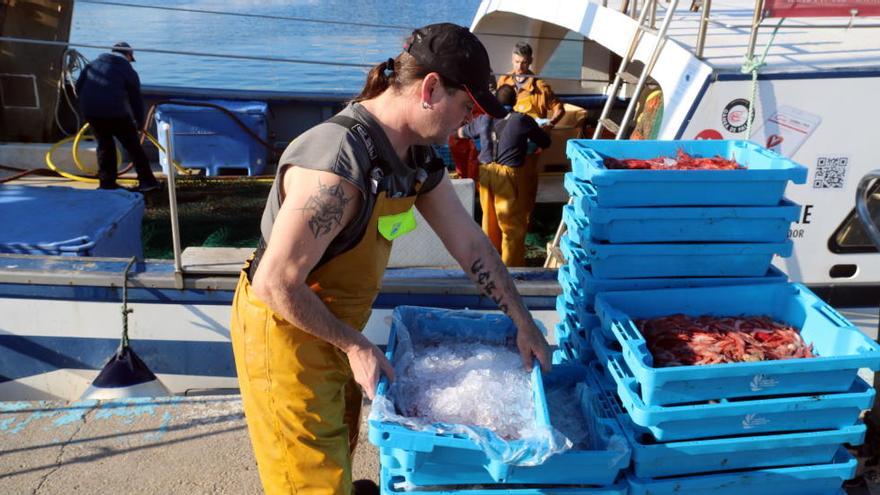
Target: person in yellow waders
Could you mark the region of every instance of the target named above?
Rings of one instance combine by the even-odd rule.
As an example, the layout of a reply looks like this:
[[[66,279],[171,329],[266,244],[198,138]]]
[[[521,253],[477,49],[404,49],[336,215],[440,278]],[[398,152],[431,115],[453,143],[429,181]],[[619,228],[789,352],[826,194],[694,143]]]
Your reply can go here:
[[[451,24],[434,24],[415,30],[405,43],[403,53],[371,69],[361,94],[338,115],[298,136],[285,150],[263,215],[261,245],[243,269],[232,306],[231,337],[246,419],[264,490],[270,494],[350,494],[356,485],[359,493],[378,493],[377,486],[351,480],[351,455],[357,439],[363,390],[372,400],[381,373],[393,380],[393,369],[379,349],[360,333],[371,314],[394,239],[416,228],[412,207],[417,208],[471,278],[518,325],[517,344],[527,369],[536,357],[543,367],[550,367],[548,345],[527,310],[497,252],[459,202],[441,163],[427,145],[444,143],[448,136],[467,121],[475,104],[499,119],[506,113],[489,91],[491,74],[488,55],[479,40],[465,28]]]
[[[534,207],[537,191],[532,181],[534,164],[526,161],[529,140],[542,148],[550,147],[551,139],[537,124],[533,118],[513,110],[503,119],[496,119],[487,115],[481,115],[458,130],[459,137],[479,138],[481,143],[480,158],[480,201],[482,212],[482,229],[501,255],[506,266],[525,266],[525,238],[528,228],[529,217]],[[505,85],[498,88],[496,98],[509,111],[514,104],[517,94],[512,86]]]
[[[533,51],[531,45],[525,42],[517,42],[511,55],[512,71],[498,78],[497,87],[508,85],[512,86],[517,90],[516,103],[513,107],[513,111],[533,117],[545,131],[550,132],[563,118],[566,112],[563,104],[556,96],[547,82],[537,77],[531,69],[533,61]],[[530,195],[537,195],[539,178],[538,155],[530,155],[526,157],[524,172],[528,175],[522,180],[529,185],[532,191]]]

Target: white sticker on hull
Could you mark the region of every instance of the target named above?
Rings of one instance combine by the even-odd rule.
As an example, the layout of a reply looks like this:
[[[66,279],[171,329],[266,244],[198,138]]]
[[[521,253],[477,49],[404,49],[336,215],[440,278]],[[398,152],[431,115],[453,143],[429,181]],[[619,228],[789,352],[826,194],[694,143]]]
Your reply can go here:
[[[812,134],[822,121],[821,117],[789,106],[781,106],[765,120],[762,126],[755,130],[752,137],[753,141],[786,157],[791,157]]]

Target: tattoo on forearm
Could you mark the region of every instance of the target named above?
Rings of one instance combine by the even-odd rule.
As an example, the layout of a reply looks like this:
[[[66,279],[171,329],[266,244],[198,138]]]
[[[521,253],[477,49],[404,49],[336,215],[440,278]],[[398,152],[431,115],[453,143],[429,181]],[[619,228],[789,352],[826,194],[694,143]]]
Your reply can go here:
[[[486,296],[491,298],[506,315],[508,312],[508,305],[504,303],[503,295],[498,291],[495,283],[492,279],[490,271],[484,267],[486,266],[480,257],[471,265],[471,272],[476,276],[478,285]]]
[[[319,191],[307,199],[306,205],[301,209],[304,215],[311,215],[307,224],[316,239],[323,235],[327,234],[336,226],[341,225],[345,205],[353,198],[345,196],[341,181],[334,185],[326,186],[318,180]]]

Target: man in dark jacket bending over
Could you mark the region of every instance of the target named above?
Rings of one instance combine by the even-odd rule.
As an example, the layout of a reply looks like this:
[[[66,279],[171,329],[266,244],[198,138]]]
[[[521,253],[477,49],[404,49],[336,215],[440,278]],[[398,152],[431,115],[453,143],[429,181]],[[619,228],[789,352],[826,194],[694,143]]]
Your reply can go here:
[[[525,266],[525,238],[528,226],[528,220],[535,203],[537,188],[537,175],[526,168],[525,161],[529,140],[544,149],[552,143],[550,137],[540,128],[532,117],[511,110],[516,101],[516,92],[512,86],[505,85],[498,88],[496,95],[498,101],[511,112],[503,119],[495,119],[483,114],[458,131],[459,138],[480,138],[481,148],[479,159],[481,163],[479,177],[482,218],[482,229],[499,252],[506,266]]]
[[[76,88],[82,114],[91,127],[97,142],[99,189],[117,189],[117,161],[114,137],[118,140],[131,157],[139,180],[137,191],[144,192],[159,188],[159,184],[152,172],[149,161],[138,140],[138,129],[144,125],[144,108],[138,75],[131,65],[135,60],[132,49],[127,42],[116,43],[111,53],[102,54],[83,69],[76,83]]]

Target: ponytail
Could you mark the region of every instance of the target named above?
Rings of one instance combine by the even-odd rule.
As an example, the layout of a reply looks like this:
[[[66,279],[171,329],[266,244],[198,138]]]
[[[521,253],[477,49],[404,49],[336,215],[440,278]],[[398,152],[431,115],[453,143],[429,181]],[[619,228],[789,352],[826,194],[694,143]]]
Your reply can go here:
[[[395,77],[396,73],[395,68],[396,63],[394,59],[390,58],[388,60],[373,67],[368,74],[364,87],[361,92],[354,100],[356,102],[372,99],[378,96],[391,86],[391,79]]]
[[[353,101],[360,102],[375,98],[390,88],[398,91],[407,86],[423,79],[430,71],[421,67],[412,55],[404,51],[395,58],[390,58],[372,68],[368,73],[365,84],[361,92]],[[440,74],[440,81],[449,93],[458,87]]]

